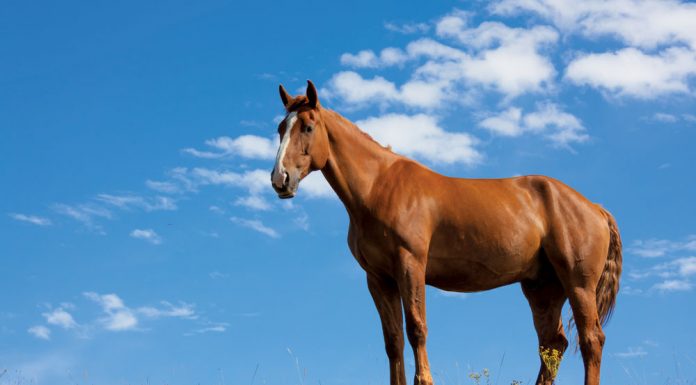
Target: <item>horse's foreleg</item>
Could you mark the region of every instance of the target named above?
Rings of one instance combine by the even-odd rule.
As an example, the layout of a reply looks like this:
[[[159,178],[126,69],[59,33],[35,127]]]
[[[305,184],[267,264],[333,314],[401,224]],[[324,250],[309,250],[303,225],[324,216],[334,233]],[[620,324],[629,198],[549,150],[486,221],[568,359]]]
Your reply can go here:
[[[401,268],[398,279],[399,290],[401,294],[406,321],[407,334],[414,353],[416,369],[414,385],[433,385],[426,349],[427,328],[426,321],[425,292],[425,266],[415,258],[409,252],[402,250],[400,257]]]
[[[368,274],[367,281],[368,287],[376,306],[381,319],[386,351],[389,360],[390,368],[390,385],[406,385],[406,381],[403,354],[404,345],[403,328],[402,308],[400,296],[397,284],[391,278],[385,277],[378,277],[374,275]]]

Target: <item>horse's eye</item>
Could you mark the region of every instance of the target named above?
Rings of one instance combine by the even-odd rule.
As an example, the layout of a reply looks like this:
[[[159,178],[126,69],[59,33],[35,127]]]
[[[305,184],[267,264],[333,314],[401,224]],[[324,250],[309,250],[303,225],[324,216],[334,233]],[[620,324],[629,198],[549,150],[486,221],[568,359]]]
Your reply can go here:
[[[305,132],[310,133],[312,132],[313,128],[313,127],[309,125],[305,127]]]

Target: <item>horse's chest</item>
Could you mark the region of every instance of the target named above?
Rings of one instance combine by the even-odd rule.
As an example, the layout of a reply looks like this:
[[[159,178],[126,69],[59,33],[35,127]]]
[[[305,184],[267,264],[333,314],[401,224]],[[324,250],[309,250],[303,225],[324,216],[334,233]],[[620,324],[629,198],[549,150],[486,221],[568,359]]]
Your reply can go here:
[[[368,272],[383,273],[389,273],[393,271],[395,259],[394,257],[397,253],[398,244],[391,233],[385,229],[369,228],[359,227],[351,224],[349,231],[348,242],[352,253],[362,268]]]

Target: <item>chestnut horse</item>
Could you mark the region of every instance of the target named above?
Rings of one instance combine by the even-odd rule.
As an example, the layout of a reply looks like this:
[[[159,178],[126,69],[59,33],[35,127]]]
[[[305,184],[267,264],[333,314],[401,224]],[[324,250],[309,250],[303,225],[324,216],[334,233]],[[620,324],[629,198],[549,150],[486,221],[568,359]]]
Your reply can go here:
[[[568,344],[561,319],[562,306],[569,300],[578,333],[578,341],[585,368],[585,385],[599,385],[600,367],[605,336],[602,327],[614,308],[622,265],[621,242],[616,223],[611,214],[559,181],[545,176],[527,176],[503,179],[464,179],[443,176],[414,161],[383,147],[341,115],[320,105],[315,87],[309,80],[306,95],[292,97],[281,85],[279,94],[288,114],[279,125],[280,144],[271,179],[279,198],[293,198],[300,181],[312,171],[320,170],[345,206],[349,216],[348,244],[352,253],[367,275],[367,284],[381,319],[387,356],[389,360],[391,385],[405,385],[403,318],[405,314],[406,332],[415,356],[415,385],[433,384],[426,349],[425,284],[449,291],[468,292],[481,291],[519,282],[531,308],[540,347],[564,352]],[[548,369],[542,360],[536,384],[552,385],[555,371]]]

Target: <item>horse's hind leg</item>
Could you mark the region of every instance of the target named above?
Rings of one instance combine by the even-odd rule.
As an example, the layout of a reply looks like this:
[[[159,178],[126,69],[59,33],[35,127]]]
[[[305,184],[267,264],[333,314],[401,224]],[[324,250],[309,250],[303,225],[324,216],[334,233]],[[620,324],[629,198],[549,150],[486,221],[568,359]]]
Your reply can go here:
[[[570,290],[569,295],[569,300],[573,313],[574,320],[577,328],[580,348],[582,355],[585,368],[585,385],[599,385],[602,354],[605,338],[599,319],[596,303],[596,288],[594,287],[577,287]]]
[[[548,243],[545,248],[556,273],[563,285],[571,307],[578,334],[578,340],[585,369],[585,380],[584,385],[600,385],[600,370],[605,336],[601,326],[598,312],[596,291],[600,276],[604,268],[609,244],[609,232],[603,233],[600,226],[596,226],[597,231],[593,234],[590,226],[586,224],[587,234],[583,237],[565,232],[565,236],[558,236],[564,232],[557,230],[555,244]]]
[[[562,308],[566,298],[563,287],[554,275],[545,280],[527,281],[522,282],[522,290],[529,303],[533,316],[534,324],[538,337],[540,352],[541,365],[536,382],[537,385],[552,385],[558,367],[548,367],[541,355],[543,349],[545,354],[553,354],[554,349],[558,354],[559,362],[568,345],[564,331],[561,316]]]

